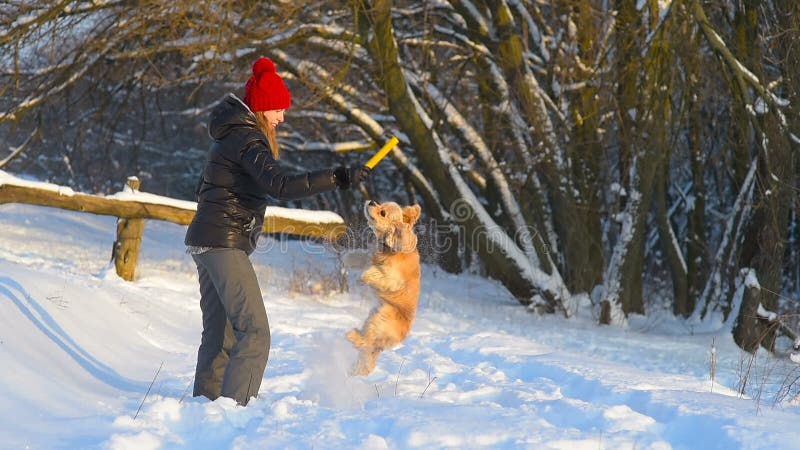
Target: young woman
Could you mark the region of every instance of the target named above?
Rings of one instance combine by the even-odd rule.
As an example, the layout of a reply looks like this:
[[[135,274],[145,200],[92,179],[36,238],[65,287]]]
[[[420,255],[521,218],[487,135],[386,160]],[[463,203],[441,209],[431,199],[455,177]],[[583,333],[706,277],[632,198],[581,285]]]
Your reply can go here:
[[[263,299],[249,255],[253,252],[264,220],[265,209],[271,199],[297,199],[336,189],[346,189],[363,181],[371,174],[367,167],[341,167],[304,173],[288,174],[278,163],[279,152],[275,127],[284,120],[284,111],[290,107],[291,96],[271,59],[261,57],[254,63],[252,75],[246,83],[243,102],[231,93],[211,111],[208,128],[212,143],[205,168],[197,190],[197,212],[187,231],[185,243],[197,266],[199,277],[203,330],[198,355],[193,396],[204,396],[212,400],[221,396],[232,398],[243,406],[258,393],[269,354],[270,332]]]

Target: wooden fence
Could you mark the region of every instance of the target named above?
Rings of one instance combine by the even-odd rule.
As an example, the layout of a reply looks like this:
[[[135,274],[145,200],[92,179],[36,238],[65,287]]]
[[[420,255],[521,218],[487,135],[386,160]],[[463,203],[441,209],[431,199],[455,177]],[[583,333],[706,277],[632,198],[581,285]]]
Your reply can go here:
[[[128,281],[133,281],[145,219],[160,220],[188,226],[196,211],[196,203],[178,200],[139,192],[139,180],[135,177],[128,178],[126,191],[109,197],[74,192],[71,188],[45,183],[29,182],[0,171],[0,204],[11,203],[22,203],[117,217],[117,237],[112,250],[112,255],[118,275]],[[341,217],[331,212],[316,212],[316,220],[312,220],[308,214],[292,214],[292,210],[281,208],[268,208],[262,230],[266,233],[284,233],[330,240],[335,240],[345,233],[346,227]]]

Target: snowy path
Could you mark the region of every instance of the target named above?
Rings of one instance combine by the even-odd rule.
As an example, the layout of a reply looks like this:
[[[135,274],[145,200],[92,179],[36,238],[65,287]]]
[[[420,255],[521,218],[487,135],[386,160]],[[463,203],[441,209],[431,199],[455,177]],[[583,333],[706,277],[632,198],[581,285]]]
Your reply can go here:
[[[224,399],[213,402],[183,396],[192,379],[199,324],[194,266],[181,247],[183,227],[147,222],[138,281],[126,284],[105,268],[112,239],[113,220],[28,206],[0,205],[0,361],[0,448],[300,448],[524,448],[537,449],[800,448],[800,407],[786,404],[773,408],[739,396],[735,391],[742,356],[728,338],[716,336],[719,357],[717,383],[712,392],[706,359],[712,335],[689,336],[677,326],[650,326],[649,333],[596,326],[589,320],[540,319],[526,313],[495,284],[472,276],[450,276],[426,266],[420,312],[410,338],[400,347],[381,355],[376,372],[364,379],[345,375],[354,355],[341,334],[362,322],[372,305],[370,294],[351,277],[351,293],[318,297],[293,290],[307,279],[322,279],[336,271],[331,253],[294,243],[255,256],[273,333],[270,360],[259,398],[243,409]],[[164,364],[137,418],[133,419],[160,364]]]

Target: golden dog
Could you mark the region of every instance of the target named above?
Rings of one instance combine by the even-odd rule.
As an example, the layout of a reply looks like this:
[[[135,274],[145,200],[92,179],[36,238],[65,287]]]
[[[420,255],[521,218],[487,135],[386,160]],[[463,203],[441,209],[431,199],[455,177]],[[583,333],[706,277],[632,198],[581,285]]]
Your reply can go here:
[[[420,289],[420,267],[416,236],[412,228],[420,216],[420,205],[409,206],[401,208],[397,203],[389,202],[380,204],[370,201],[365,204],[365,213],[370,227],[377,238],[379,247],[372,260],[372,265],[362,273],[361,280],[374,289],[380,300],[380,304],[370,313],[361,330],[355,329],[347,333],[346,337],[359,351],[359,359],[353,368],[353,374],[364,375],[371,373],[375,366],[377,357],[381,351],[395,346],[404,340],[409,332],[416,313]]]

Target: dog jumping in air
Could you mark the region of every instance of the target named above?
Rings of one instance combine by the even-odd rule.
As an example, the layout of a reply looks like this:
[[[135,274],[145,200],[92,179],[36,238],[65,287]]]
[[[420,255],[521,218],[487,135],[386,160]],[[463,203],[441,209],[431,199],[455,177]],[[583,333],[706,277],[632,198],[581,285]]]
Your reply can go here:
[[[370,201],[365,204],[364,210],[369,226],[377,238],[378,248],[372,259],[372,265],[362,273],[361,280],[375,291],[379,298],[380,304],[373,309],[360,330],[354,329],[347,333],[346,337],[359,351],[359,358],[351,372],[356,375],[368,375],[374,369],[379,353],[402,342],[408,335],[416,313],[420,289],[420,267],[417,238],[412,228],[419,218],[421,209],[419,205],[401,207],[395,202],[378,203]]]

